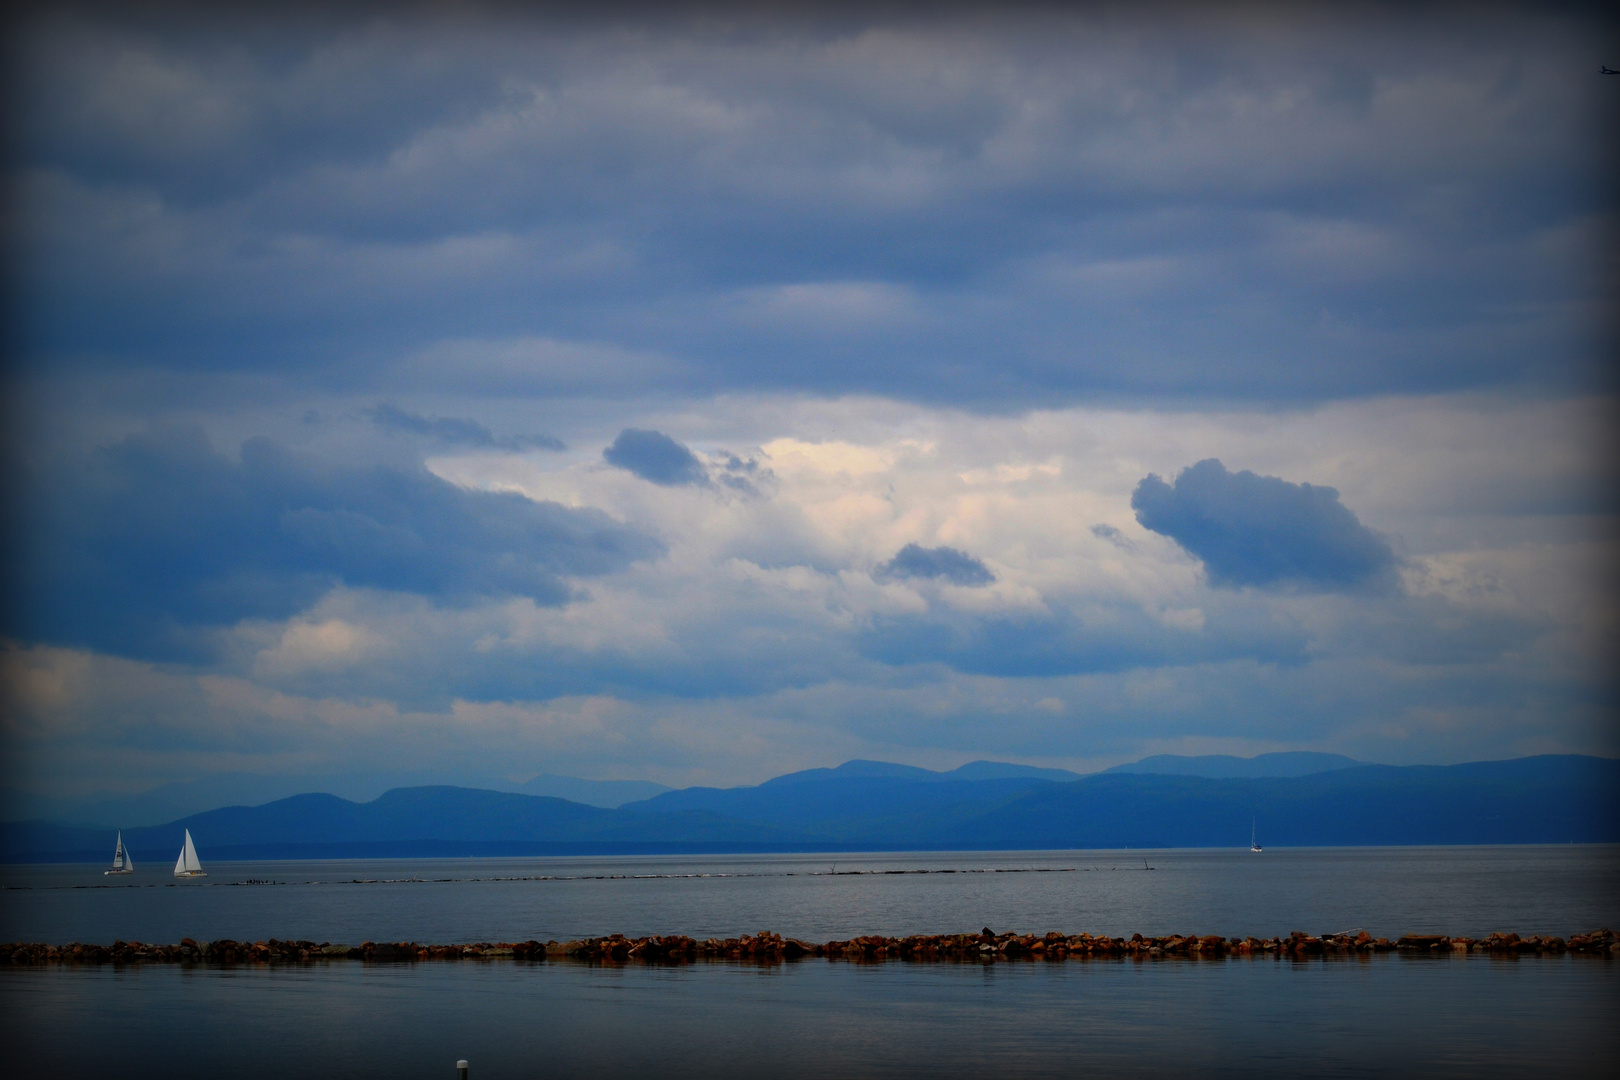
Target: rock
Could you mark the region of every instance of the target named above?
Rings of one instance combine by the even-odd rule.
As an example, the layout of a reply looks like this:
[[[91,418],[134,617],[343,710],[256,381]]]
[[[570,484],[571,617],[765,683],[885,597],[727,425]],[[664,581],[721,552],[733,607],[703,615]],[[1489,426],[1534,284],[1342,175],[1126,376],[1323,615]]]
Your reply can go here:
[[[1445,937],[1438,935],[1418,935],[1408,934],[1401,937],[1396,944],[1398,948],[1407,949],[1428,949],[1448,941]]]
[[[410,962],[423,959],[483,958],[534,961],[567,957],[595,963],[682,963],[700,957],[767,965],[817,956],[854,962],[881,962],[896,958],[912,962],[1028,960],[1040,958],[1049,962],[1110,956],[1218,958],[1282,953],[1299,960],[1318,954],[1393,950],[1464,953],[1482,949],[1525,956],[1562,953],[1620,954],[1620,937],[1607,928],[1567,938],[1495,932],[1485,939],[1408,934],[1394,943],[1362,932],[1314,937],[1295,930],[1287,939],[1224,938],[1219,935],[1113,938],[1085,934],[949,934],[896,937],[865,935],[849,940],[815,944],[765,931],[736,938],[697,940],[679,935],[629,938],[622,934],[565,942],[473,943],[422,945],[412,942],[348,944],[270,939],[251,943],[222,939],[202,944],[189,937],[172,946],[119,940],[108,946],[75,943],[61,946],[22,942],[0,945],[0,965],[76,963],[289,963],[341,958]]]

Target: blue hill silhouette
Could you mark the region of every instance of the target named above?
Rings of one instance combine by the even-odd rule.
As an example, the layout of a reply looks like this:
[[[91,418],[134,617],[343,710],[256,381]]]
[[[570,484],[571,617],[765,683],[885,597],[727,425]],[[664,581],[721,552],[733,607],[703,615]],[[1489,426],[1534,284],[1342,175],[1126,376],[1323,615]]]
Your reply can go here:
[[[190,828],[205,859],[931,849],[997,849],[1246,846],[1253,821],[1265,845],[1284,846],[1620,842],[1620,761],[1585,756],[1543,756],[1440,767],[1360,765],[1294,776],[1215,777],[1120,771],[1056,780],[1045,770],[981,763],[948,774],[867,761],[782,776],[752,788],[675,790],[612,810],[552,798],[454,787],[401,787],[363,804],[324,794],[300,795],[254,807],[225,807],[153,827],[125,830],[125,842],[144,867],[161,868]],[[112,848],[106,832],[39,822],[0,825],[0,859],[7,861],[102,861]]]

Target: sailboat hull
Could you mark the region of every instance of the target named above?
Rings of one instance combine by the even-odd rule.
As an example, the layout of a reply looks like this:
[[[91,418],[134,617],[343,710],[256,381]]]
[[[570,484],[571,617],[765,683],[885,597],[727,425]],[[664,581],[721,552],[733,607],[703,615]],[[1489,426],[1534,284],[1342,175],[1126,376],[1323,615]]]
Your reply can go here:
[[[126,875],[135,872],[131,869],[110,869],[104,871],[104,876]]]
[[[209,876],[205,871],[178,871],[173,875],[178,878],[200,878]]]

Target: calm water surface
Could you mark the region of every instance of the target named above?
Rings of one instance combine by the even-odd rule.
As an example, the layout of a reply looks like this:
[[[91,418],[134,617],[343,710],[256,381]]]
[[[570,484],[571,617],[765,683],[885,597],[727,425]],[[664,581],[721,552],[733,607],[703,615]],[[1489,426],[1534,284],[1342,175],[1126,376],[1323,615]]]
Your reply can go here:
[[[1228,850],[975,853],[208,863],[209,878],[177,885],[163,863],[127,878],[103,878],[99,866],[0,867],[0,941],[176,942],[182,938],[463,941],[567,938],[617,932],[728,936],[766,929],[814,940],[861,935],[993,929],[1025,932],[1186,933],[1269,936],[1365,928],[1376,936],[1429,931],[1478,937],[1495,930],[1564,934],[1620,924],[1620,848],[1609,846],[1528,847]]]
[[[1384,957],[1364,961],[1078,962],[1051,964],[860,966],[808,960],[767,969],[707,964],[662,968],[472,962],[272,969],[0,970],[0,1005],[9,1060],[29,1063],[28,1074],[57,1077],[368,1076],[451,1079],[456,1058],[469,1059],[475,1080],[521,1077],[754,1077],[1367,1076],[1480,1077],[1612,1075],[1617,976],[1610,962],[1581,957],[1522,959]]]
[[[1189,1076],[1594,1076],[1611,1074],[1620,969],[1600,957],[1377,956],[1362,959],[856,965],[810,960],[764,968],[709,963],[670,968],[471,962],[258,967],[0,968],[0,1031],[11,1061],[46,1076],[368,1076],[452,1078],[456,1058],[470,1059],[475,1080],[512,1077]],[[811,939],[960,929],[1274,935],[1365,928],[1377,936],[1430,930],[1477,936],[1496,930],[1562,934],[1620,923],[1620,847],[1559,847],[1225,851],[959,853],[655,858],[208,863],[209,879],[174,885],[165,864],[121,880],[84,866],[0,867],[0,940],[170,942],[191,938],[470,941],[670,932],[722,936],[767,929]]]

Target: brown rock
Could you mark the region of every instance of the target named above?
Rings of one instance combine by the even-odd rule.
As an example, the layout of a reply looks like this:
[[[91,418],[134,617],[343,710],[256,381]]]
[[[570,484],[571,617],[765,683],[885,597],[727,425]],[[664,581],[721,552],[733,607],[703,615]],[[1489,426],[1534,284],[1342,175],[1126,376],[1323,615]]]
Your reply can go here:
[[[1426,949],[1443,944],[1448,940],[1441,935],[1418,935],[1408,934],[1401,937],[1396,943],[1398,948],[1407,949]]]

